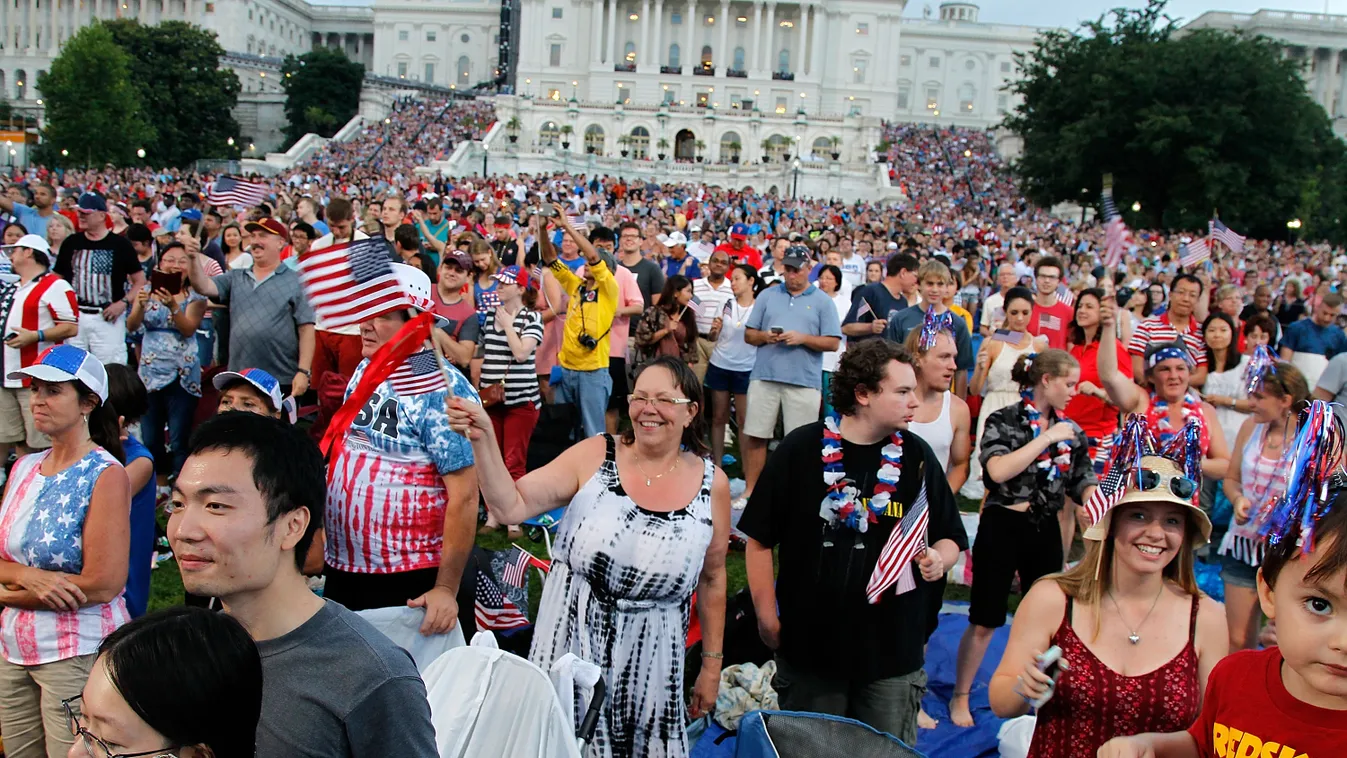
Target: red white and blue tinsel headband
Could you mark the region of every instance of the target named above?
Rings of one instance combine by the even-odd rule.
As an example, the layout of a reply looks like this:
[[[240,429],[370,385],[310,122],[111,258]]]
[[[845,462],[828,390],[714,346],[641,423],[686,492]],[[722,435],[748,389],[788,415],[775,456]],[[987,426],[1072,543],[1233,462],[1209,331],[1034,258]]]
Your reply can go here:
[[[1331,495],[1330,486],[1335,474],[1342,470],[1342,457],[1344,450],[1344,431],[1341,423],[1328,402],[1316,400],[1300,415],[1300,427],[1293,443],[1287,447],[1279,466],[1287,485],[1282,495],[1260,505],[1257,518],[1258,534],[1266,540],[1269,549],[1287,540],[1295,540],[1305,554],[1314,550],[1317,523],[1334,505],[1336,497]]]
[[[1247,393],[1262,392],[1265,376],[1276,374],[1276,357],[1267,345],[1259,345],[1254,350],[1247,365],[1243,378],[1243,383]]]
[[[918,344],[919,351],[927,352],[934,347],[939,332],[943,330],[953,335],[953,312],[948,310],[941,314],[936,314],[934,305],[927,309],[921,329]]]
[[[1152,369],[1162,361],[1173,359],[1179,359],[1183,360],[1191,367],[1194,363],[1192,358],[1186,349],[1173,345],[1169,345],[1162,348],[1154,352],[1147,360],[1146,365],[1147,369]]]

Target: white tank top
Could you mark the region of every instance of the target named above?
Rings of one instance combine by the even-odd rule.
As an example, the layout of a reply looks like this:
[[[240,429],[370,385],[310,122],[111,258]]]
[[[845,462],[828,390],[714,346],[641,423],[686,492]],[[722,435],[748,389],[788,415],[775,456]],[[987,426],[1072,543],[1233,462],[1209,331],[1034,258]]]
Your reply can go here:
[[[950,418],[951,392],[945,390],[943,394],[941,411],[938,417],[930,422],[910,422],[908,429],[926,442],[931,448],[947,474],[949,467],[949,459],[954,432]]]

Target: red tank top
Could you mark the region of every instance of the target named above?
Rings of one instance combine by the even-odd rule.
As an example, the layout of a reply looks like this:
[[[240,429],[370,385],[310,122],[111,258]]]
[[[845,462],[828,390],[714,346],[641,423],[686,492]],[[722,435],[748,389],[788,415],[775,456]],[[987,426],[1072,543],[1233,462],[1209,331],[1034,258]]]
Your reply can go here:
[[[1188,643],[1178,655],[1154,671],[1133,677],[1118,674],[1103,664],[1081,641],[1071,625],[1073,602],[1068,596],[1065,617],[1051,641],[1060,648],[1072,667],[1060,676],[1054,696],[1039,711],[1028,758],[1094,758],[1102,744],[1113,737],[1154,732],[1166,733],[1186,730],[1198,716],[1200,694],[1197,657],[1194,641],[1199,599],[1195,595],[1192,605]]]

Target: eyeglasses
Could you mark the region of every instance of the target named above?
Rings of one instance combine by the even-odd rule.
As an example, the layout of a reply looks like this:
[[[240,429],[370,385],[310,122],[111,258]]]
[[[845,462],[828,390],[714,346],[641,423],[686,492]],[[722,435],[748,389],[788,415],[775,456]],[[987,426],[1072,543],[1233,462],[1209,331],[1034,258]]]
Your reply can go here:
[[[81,738],[86,752],[89,758],[147,758],[151,756],[155,758],[178,758],[170,751],[174,749],[159,748],[155,750],[132,753],[114,753],[105,742],[95,736],[80,724],[81,715],[75,704],[82,699],[82,694],[61,701],[61,705],[67,721],[67,725],[72,735]]]
[[[649,397],[641,395],[633,394],[628,396],[628,403],[630,408],[643,407],[648,404],[653,404],[657,410],[672,410],[675,406],[684,405],[694,402],[690,398],[667,397]]]
[[[1197,483],[1183,475],[1165,475],[1149,470],[1142,470],[1141,475],[1141,482],[1142,490],[1147,491],[1159,489],[1163,484],[1167,484],[1168,490],[1175,496],[1184,500],[1191,500],[1198,487]]]

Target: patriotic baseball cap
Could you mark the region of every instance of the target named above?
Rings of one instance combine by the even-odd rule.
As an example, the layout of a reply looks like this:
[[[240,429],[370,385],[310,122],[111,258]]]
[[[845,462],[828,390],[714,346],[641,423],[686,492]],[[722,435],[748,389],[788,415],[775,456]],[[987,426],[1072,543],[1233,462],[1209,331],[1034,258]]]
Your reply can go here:
[[[21,380],[25,377],[56,383],[80,381],[102,401],[106,401],[108,396],[108,381],[105,367],[99,359],[86,351],[71,345],[63,344],[48,348],[40,354],[33,365],[9,373],[7,377],[12,380]]]
[[[405,308],[411,308],[420,312],[427,312],[435,314],[436,328],[447,326],[449,321],[435,312],[434,300],[432,296],[433,286],[428,276],[417,266],[398,263],[393,265],[394,275],[404,296],[404,302],[388,309],[385,313]]]
[[[267,371],[256,368],[246,368],[237,372],[227,371],[217,374],[213,379],[213,386],[220,391],[224,391],[227,387],[240,381],[245,382],[254,388],[270,401],[272,410],[284,410],[291,416],[291,423],[295,423],[293,401],[287,405],[286,400],[283,398],[279,381]]]
[[[803,245],[793,245],[788,247],[782,260],[782,265],[795,268],[801,268],[808,264],[810,260],[810,252],[809,248]]]
[[[730,230],[730,239],[747,239],[749,232],[748,226],[742,223],[735,223]]]
[[[491,276],[497,281],[508,284],[513,284],[523,287],[528,287],[528,276],[527,271],[516,265],[511,265],[502,268]]]
[[[107,204],[104,198],[96,193],[90,192],[85,192],[79,197],[78,204],[79,211],[84,213],[95,212],[108,212]]]
[[[273,218],[268,217],[257,221],[248,222],[245,226],[245,230],[252,232],[259,231],[279,236],[288,241],[291,237],[288,228],[278,220]]]

